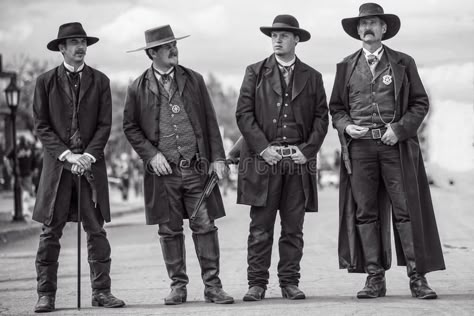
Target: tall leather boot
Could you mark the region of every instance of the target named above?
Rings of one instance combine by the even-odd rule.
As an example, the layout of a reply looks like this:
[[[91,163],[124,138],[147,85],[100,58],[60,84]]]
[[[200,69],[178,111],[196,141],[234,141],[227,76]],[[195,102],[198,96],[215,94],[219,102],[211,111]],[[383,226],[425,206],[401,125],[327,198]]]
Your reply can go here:
[[[385,271],[381,263],[381,245],[379,227],[379,223],[371,223],[367,224],[358,224],[357,228],[361,242],[365,261],[365,269],[368,274],[364,288],[357,293],[357,298],[376,298],[385,296],[386,292]]]
[[[216,230],[203,234],[197,234],[193,233],[193,239],[197,256],[201,267],[201,274],[205,287],[204,293],[205,301],[220,304],[230,304],[234,302],[234,299],[225,292],[222,288],[221,281],[219,277],[220,265],[219,261],[220,257],[220,253],[217,230]]]
[[[410,279],[409,284],[412,295],[414,297],[422,299],[436,299],[437,295],[435,291],[430,288],[424,274],[418,273],[416,269],[415,253],[413,239],[412,229],[411,222],[401,222],[395,224],[399,234],[407,266],[407,274]]]
[[[171,293],[164,299],[165,305],[177,305],[186,302],[187,294],[186,286],[189,281],[186,271],[186,258],[185,251],[184,234],[172,237],[160,237],[160,242],[164,260],[167,270],[169,276],[172,281],[171,284]]]

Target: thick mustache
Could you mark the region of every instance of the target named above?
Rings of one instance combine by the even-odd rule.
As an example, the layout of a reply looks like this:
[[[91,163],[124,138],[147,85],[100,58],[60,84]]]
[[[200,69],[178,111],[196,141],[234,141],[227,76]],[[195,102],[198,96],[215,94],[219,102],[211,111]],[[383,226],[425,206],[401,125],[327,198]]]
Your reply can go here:
[[[77,54],[85,54],[85,51],[83,50],[78,50],[74,53]]]
[[[375,36],[375,35],[371,30],[367,30],[369,31],[364,32],[364,36],[366,35],[370,35],[368,34]]]

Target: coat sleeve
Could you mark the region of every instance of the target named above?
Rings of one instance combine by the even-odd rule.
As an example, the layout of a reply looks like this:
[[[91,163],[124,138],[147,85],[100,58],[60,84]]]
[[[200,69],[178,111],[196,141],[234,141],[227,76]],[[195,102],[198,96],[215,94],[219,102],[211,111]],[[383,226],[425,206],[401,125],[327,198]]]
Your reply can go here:
[[[418,129],[423,121],[424,117],[427,115],[429,108],[429,102],[428,97],[421,80],[414,60],[410,56],[406,70],[407,78],[408,76],[409,85],[405,85],[404,89],[409,89],[407,109],[398,122],[392,123],[391,126],[395,134],[400,141],[416,136]]]
[[[133,84],[129,86],[125,102],[123,120],[123,129],[126,136],[131,145],[143,161],[147,163],[160,151],[147,139],[140,126],[139,118],[140,105],[137,101],[136,86]]]
[[[337,69],[334,83],[329,105],[330,112],[331,114],[333,127],[337,129],[340,134],[343,135],[347,126],[351,124],[354,124],[348,112],[345,104],[343,98],[345,86],[344,85],[345,71],[341,70],[343,64],[339,64]]]
[[[203,78],[199,74],[198,80],[201,97],[203,103],[205,108],[206,120],[206,131],[210,154],[209,156],[210,162],[221,160],[225,160],[225,153],[218,123],[215,111],[213,105]]]
[[[255,93],[257,81],[257,75],[250,65],[246,70],[246,71],[239,95],[236,112],[236,116],[237,124],[250,150],[256,153],[261,153],[264,149],[268,147],[269,143],[263,131],[260,127],[255,116]]]
[[[104,149],[106,145],[110,135],[112,118],[112,106],[111,95],[110,82],[107,77],[104,76],[100,79],[101,83],[99,87],[100,91],[100,100],[97,121],[97,126],[94,134],[91,140],[87,146],[84,152],[93,156],[97,160],[102,159],[104,154]]]
[[[53,159],[59,159],[59,156],[68,149],[67,145],[63,142],[53,129],[50,122],[49,103],[49,99],[46,86],[45,77],[41,76],[37,80],[35,88],[33,104],[33,112],[36,132],[44,147],[46,152],[47,152],[55,158]]]
[[[324,87],[322,78],[322,74],[317,73],[316,80],[316,95],[314,99],[314,105],[315,109],[313,113],[313,120],[311,132],[306,142],[303,143],[298,146],[304,155],[304,156],[308,158],[315,157],[321,146],[327,133],[328,127],[328,109]]]

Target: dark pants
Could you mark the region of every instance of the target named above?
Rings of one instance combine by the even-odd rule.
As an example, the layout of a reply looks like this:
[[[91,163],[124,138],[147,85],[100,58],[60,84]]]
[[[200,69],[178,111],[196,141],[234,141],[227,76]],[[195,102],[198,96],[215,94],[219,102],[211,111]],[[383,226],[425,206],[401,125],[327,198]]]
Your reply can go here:
[[[381,257],[381,242],[380,221],[378,194],[381,184],[385,187],[391,202],[393,215],[400,238],[403,242],[402,246],[405,254],[413,253],[413,239],[410,219],[402,174],[399,149],[399,145],[389,146],[384,144],[379,140],[372,140],[353,140],[350,147],[350,154],[352,162],[353,172],[351,178],[351,186],[354,199],[357,205],[356,214],[357,229],[363,251],[365,263],[365,271],[369,274],[369,278],[380,280],[384,273]],[[415,272],[415,260],[413,255],[405,255],[409,275]]]
[[[159,224],[158,235],[163,238],[168,238],[183,234],[183,223],[184,213],[190,217],[203,191],[203,187],[201,183],[201,175],[196,171],[194,167],[186,168],[182,168],[172,165],[172,174],[161,177],[167,193],[170,213],[168,222]],[[209,217],[205,200],[194,219],[188,222],[193,234],[205,234],[218,229],[216,228],[213,221]]]
[[[389,146],[384,144],[379,140],[372,140],[352,140],[350,147],[350,154],[352,162],[353,172],[351,178],[351,186],[354,199],[357,205],[356,218],[357,224],[366,224],[378,222],[379,218],[378,197],[378,190],[382,182],[391,200],[393,214],[396,222],[406,222],[410,221],[407,204],[406,194],[403,182],[400,158],[399,148],[398,144],[394,146]]]
[[[165,186],[168,198],[169,208],[169,221],[159,224],[159,233],[163,256],[169,276],[171,280],[171,288],[185,288],[189,281],[186,271],[186,256],[183,231],[183,219],[185,214],[190,217],[203,191],[203,187],[201,181],[201,174],[196,171],[192,165],[190,168],[182,168],[172,165],[172,175],[162,176],[164,186]],[[209,216],[206,202],[204,201],[197,213],[193,221],[189,220],[189,225],[192,231],[193,239],[197,256],[201,267],[201,275],[206,288],[223,287],[219,278],[219,262],[220,256],[217,229],[213,221]]]
[[[303,225],[305,212],[304,207],[304,193],[302,183],[301,169],[288,158],[284,158],[272,170],[269,181],[267,204],[263,207],[252,206],[250,210],[250,222],[248,242],[248,287],[259,286],[266,289],[268,283],[272,249],[275,222],[277,211],[280,210],[281,228],[281,233],[279,241],[279,251],[278,276],[281,288],[288,285],[298,285],[300,276],[300,263],[303,252]]]
[[[104,221],[99,209],[94,207],[92,200],[92,192],[86,180],[81,176],[81,218],[83,227],[87,235],[88,259],[90,270],[91,285],[94,290],[109,289],[111,285],[110,274],[110,257],[111,251],[110,246],[103,228]],[[70,209],[62,209],[58,202],[55,207],[54,219],[50,225],[43,225],[36,258],[37,282],[38,280],[37,289],[38,293],[55,293],[57,289],[57,279],[58,259],[60,251],[60,239],[69,216]],[[71,192],[71,210],[77,205],[77,188],[78,182],[77,177],[73,176],[69,171],[63,171],[61,182],[62,185],[69,185]]]

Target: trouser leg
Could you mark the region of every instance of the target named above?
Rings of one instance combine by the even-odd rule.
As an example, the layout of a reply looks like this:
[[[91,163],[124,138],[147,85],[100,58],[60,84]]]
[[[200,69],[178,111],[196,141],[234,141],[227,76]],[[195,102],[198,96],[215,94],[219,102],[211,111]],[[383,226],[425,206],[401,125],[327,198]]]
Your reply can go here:
[[[111,285],[110,272],[111,261],[110,257],[111,253],[111,249],[104,227],[104,220],[99,208],[95,206],[92,200],[92,192],[89,185],[82,176],[80,181],[81,189],[81,219],[82,225],[87,236],[87,240],[88,260],[90,271],[91,286],[93,290],[101,290],[110,289]],[[79,182],[76,176],[73,186],[72,197],[72,203],[77,203],[77,186]]]
[[[65,223],[64,222],[51,226],[43,225],[36,257],[35,263],[37,275],[37,291],[39,294],[46,293],[54,294],[57,289],[57,279],[58,261],[60,250],[60,240]]]
[[[279,240],[279,252],[278,275],[280,286],[283,287],[290,285],[294,285],[298,286],[300,277],[300,264],[303,254],[303,248],[304,244],[303,237],[303,226],[305,213],[304,204],[304,193],[302,183],[302,178],[300,174],[288,174],[283,176],[284,181],[282,191],[283,192],[280,203],[281,233]]]
[[[171,283],[172,294],[176,290],[185,296],[184,292],[189,281],[186,271],[186,261],[185,238],[183,231],[183,215],[185,211],[182,193],[183,191],[183,183],[180,168],[173,167],[172,174],[161,177],[167,193],[169,212],[169,221],[159,224],[158,234],[160,238],[160,242],[164,261]]]

